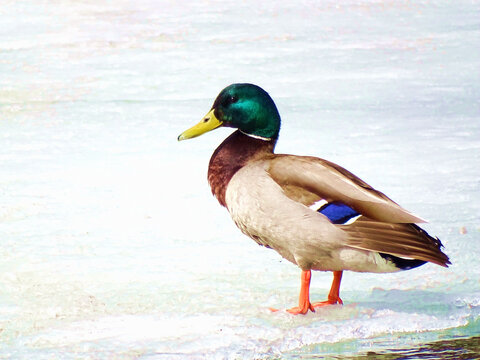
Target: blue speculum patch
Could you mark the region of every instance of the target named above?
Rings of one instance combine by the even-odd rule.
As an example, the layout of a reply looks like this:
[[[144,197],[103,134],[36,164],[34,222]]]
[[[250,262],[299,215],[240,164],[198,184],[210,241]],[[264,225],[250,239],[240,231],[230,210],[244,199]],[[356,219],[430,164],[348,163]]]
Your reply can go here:
[[[349,206],[339,202],[331,202],[333,203],[328,203],[322,206],[318,211],[324,215],[334,224],[344,224],[350,220],[360,215],[358,212],[351,208]]]

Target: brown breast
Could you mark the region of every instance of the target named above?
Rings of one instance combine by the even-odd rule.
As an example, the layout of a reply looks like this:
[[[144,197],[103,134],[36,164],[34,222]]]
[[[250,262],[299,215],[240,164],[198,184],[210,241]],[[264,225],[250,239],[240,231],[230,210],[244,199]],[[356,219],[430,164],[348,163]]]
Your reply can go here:
[[[248,162],[266,156],[272,156],[276,139],[267,140],[259,139],[249,136],[237,130],[221,143],[219,147],[214,152],[210,160],[208,172],[208,180],[213,194],[222,206],[226,206],[225,199],[225,195],[228,184],[233,175]]]

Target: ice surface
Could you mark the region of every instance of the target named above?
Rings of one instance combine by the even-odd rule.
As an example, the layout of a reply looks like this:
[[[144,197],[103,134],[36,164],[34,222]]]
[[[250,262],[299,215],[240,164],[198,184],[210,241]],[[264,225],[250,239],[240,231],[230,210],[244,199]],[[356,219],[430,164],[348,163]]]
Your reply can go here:
[[[399,348],[437,339],[472,336],[480,333],[480,165],[480,1],[387,1],[363,0],[308,2],[203,1],[197,2],[120,1],[3,1],[0,12],[0,358],[146,358],[211,358],[224,359],[353,354],[379,348]],[[219,90],[233,82],[253,82],[265,88],[276,101],[283,120],[278,152],[320,156],[340,164],[429,222],[424,228],[441,239],[453,263],[449,269],[428,265],[406,272],[386,275],[346,273],[341,287],[345,306],[326,308],[303,317],[267,311],[269,307],[289,308],[297,301],[300,271],[272,251],[260,248],[236,229],[225,210],[213,199],[205,179],[208,160],[216,145],[230,132],[224,128],[194,140],[177,144],[176,136],[206,114]],[[313,273],[312,299],[324,300],[330,286],[331,273]]]

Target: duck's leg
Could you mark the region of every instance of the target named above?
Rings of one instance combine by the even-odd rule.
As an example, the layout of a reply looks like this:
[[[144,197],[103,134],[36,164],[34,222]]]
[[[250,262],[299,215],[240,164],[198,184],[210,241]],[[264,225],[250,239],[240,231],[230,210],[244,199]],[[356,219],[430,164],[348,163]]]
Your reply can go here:
[[[343,302],[340,297],[339,294],[340,285],[343,271],[334,271],[333,273],[334,277],[330,291],[328,296],[328,300],[320,302],[316,302],[312,304],[313,308],[318,307],[329,305],[337,304],[343,304]]]
[[[328,300],[320,302],[310,303],[309,296],[309,291],[311,276],[311,270],[302,270],[301,279],[301,288],[299,298],[299,305],[287,310],[288,312],[296,315],[299,314],[306,314],[310,310],[315,313],[315,307],[319,307],[328,305],[339,304],[343,304],[343,302],[339,296],[339,292],[341,280],[343,272],[341,271],[334,271],[333,273],[334,277],[330,291],[328,296]],[[278,311],[278,309],[270,308],[270,310],[274,312]]]
[[[301,279],[301,288],[299,298],[299,306],[286,310],[290,313],[295,314],[306,314],[310,310],[314,312],[314,308],[310,302],[309,297],[309,291],[311,276],[311,270],[302,270]]]

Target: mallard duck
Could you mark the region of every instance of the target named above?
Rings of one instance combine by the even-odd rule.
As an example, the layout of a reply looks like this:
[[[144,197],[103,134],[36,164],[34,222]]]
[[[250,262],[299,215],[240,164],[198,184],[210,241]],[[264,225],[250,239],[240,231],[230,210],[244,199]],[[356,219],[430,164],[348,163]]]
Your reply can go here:
[[[440,240],[431,236],[416,224],[424,221],[401,207],[381,192],[376,190],[355,175],[338,165],[318,157],[275,154],[274,150],[279,134],[281,120],[276,105],[268,93],[258,86],[251,84],[232,84],[221,91],[207,115],[196,125],[179,135],[178,140],[190,139],[222,126],[237,129],[219,145],[211,157],[208,169],[208,179],[212,192],[222,206],[226,207],[238,228],[258,244],[275,250],[284,258],[301,268],[301,287],[298,306],[286,310],[293,314],[304,314],[318,307],[333,304],[343,304],[339,292],[343,270],[362,272],[387,273],[415,268],[428,262],[447,267],[450,262],[448,256],[441,251],[442,245]],[[327,300],[320,302],[310,302],[309,289],[312,270],[333,271],[333,281]]]

